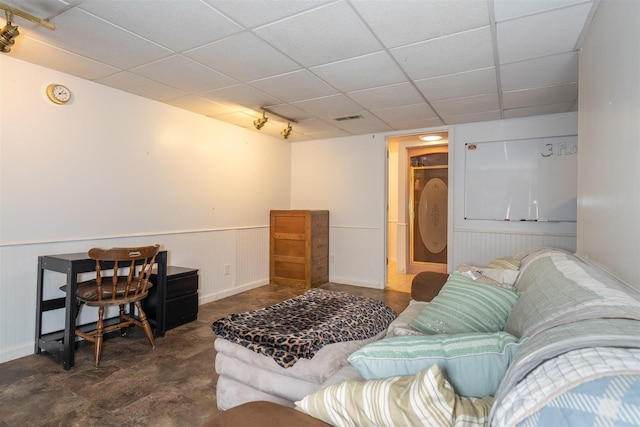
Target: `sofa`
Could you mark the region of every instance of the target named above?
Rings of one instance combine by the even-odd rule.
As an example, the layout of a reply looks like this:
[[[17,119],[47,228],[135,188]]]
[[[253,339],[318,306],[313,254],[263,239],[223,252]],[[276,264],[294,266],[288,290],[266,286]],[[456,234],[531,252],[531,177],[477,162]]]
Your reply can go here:
[[[390,324],[384,337],[360,347],[348,356],[348,363],[324,381],[321,387],[295,402],[296,409],[272,402],[247,402],[219,414],[209,424],[215,426],[260,424],[265,427],[283,425],[484,425],[496,426],[605,425],[640,425],[640,293],[579,256],[555,248],[539,248],[508,258],[500,258],[483,267],[460,266],[451,274],[438,294],[429,302],[415,300]]]

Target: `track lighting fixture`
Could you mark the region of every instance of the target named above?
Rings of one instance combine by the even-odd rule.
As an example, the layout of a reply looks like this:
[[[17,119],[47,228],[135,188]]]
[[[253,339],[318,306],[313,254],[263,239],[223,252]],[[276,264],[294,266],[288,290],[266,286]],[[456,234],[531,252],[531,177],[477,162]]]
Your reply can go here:
[[[263,113],[263,117],[258,119],[254,120],[253,124],[255,128],[259,130],[267,123],[268,119],[265,115],[264,110]]]
[[[3,3],[0,3],[0,9],[5,11],[6,24],[0,31],[0,52],[5,53],[9,53],[18,35],[20,34],[17,26],[12,24],[13,15],[16,15],[43,26],[54,31],[55,26],[47,21],[38,18],[25,12],[14,8]]]
[[[287,127],[282,130],[281,133],[284,139],[288,139],[292,131],[292,127],[290,123],[288,123]]]
[[[263,113],[263,117],[254,120],[253,123],[254,127],[259,130],[266,124],[269,118],[265,114],[267,113],[273,116],[283,119],[287,121],[287,127],[281,131],[281,135],[284,139],[288,139],[292,131],[291,123],[298,123],[297,121],[282,115],[274,112],[266,108],[260,107]]]
[[[19,35],[18,27],[13,25],[12,24],[12,12],[8,11],[5,11],[6,19],[6,24],[0,31],[0,52],[9,53],[11,49],[15,42],[15,38]]]

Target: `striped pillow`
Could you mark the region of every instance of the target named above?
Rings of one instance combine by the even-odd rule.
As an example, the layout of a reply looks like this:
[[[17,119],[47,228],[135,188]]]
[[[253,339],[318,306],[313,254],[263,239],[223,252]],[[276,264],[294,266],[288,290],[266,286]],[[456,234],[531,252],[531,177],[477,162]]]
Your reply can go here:
[[[513,357],[519,346],[517,338],[505,332],[491,333],[448,334],[394,337],[374,342],[363,347],[351,354],[347,359],[363,378],[367,380],[403,375],[413,375],[435,364],[439,367],[458,395],[470,397],[483,397],[495,394]]]
[[[440,292],[410,324],[410,328],[429,334],[451,334],[475,332],[497,332],[502,330],[511,310],[518,298],[517,292],[495,286],[476,283],[469,278],[458,272],[453,272]]]
[[[498,258],[493,260],[486,266],[487,268],[502,269],[515,270],[519,270],[520,266],[520,260],[512,258]]]
[[[325,387],[296,402],[296,409],[335,426],[412,426],[424,425],[431,426],[454,425],[455,421],[465,422],[469,425],[487,425],[489,412],[493,401],[492,396],[481,399],[457,397],[450,385],[444,378],[438,366],[435,365],[412,376],[398,376],[380,380],[364,381],[351,380]]]

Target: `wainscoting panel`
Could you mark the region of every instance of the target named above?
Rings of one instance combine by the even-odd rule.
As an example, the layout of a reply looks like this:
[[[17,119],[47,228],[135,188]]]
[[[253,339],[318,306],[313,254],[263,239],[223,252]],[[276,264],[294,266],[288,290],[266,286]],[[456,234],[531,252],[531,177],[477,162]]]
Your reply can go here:
[[[576,251],[576,236],[568,235],[550,235],[484,232],[469,231],[454,231],[453,254],[452,269],[461,264],[483,265],[498,257],[512,256],[529,249],[543,246],[560,248],[572,252]]]
[[[333,282],[381,289],[385,286],[383,282],[384,270],[384,253],[382,234],[379,228],[370,227],[330,226],[329,280]]]
[[[37,261],[39,255],[85,252],[92,247],[136,246],[159,243],[162,250],[168,250],[168,264],[199,269],[199,290],[200,304],[212,301],[250,289],[267,284],[269,280],[268,262],[269,248],[268,225],[234,229],[210,230],[141,236],[107,238],[64,242],[51,242],[20,244],[0,246],[0,363],[33,353],[35,336]],[[50,298],[64,295],[58,289],[64,280],[64,275],[47,271],[44,278],[45,297]],[[64,325],[63,310],[48,312],[44,318],[43,331],[60,330]]]
[[[245,287],[255,284],[259,286],[268,283],[269,279],[269,248],[270,240],[269,227],[239,230],[236,232],[236,286],[241,285]]]

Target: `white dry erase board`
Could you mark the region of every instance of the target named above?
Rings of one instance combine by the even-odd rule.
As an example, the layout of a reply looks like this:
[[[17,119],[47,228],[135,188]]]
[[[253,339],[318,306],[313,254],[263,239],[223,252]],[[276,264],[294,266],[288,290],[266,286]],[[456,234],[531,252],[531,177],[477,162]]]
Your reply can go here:
[[[465,144],[465,219],[485,220],[534,221],[562,221],[575,222],[577,218],[577,135],[567,136],[501,141],[470,143]]]

